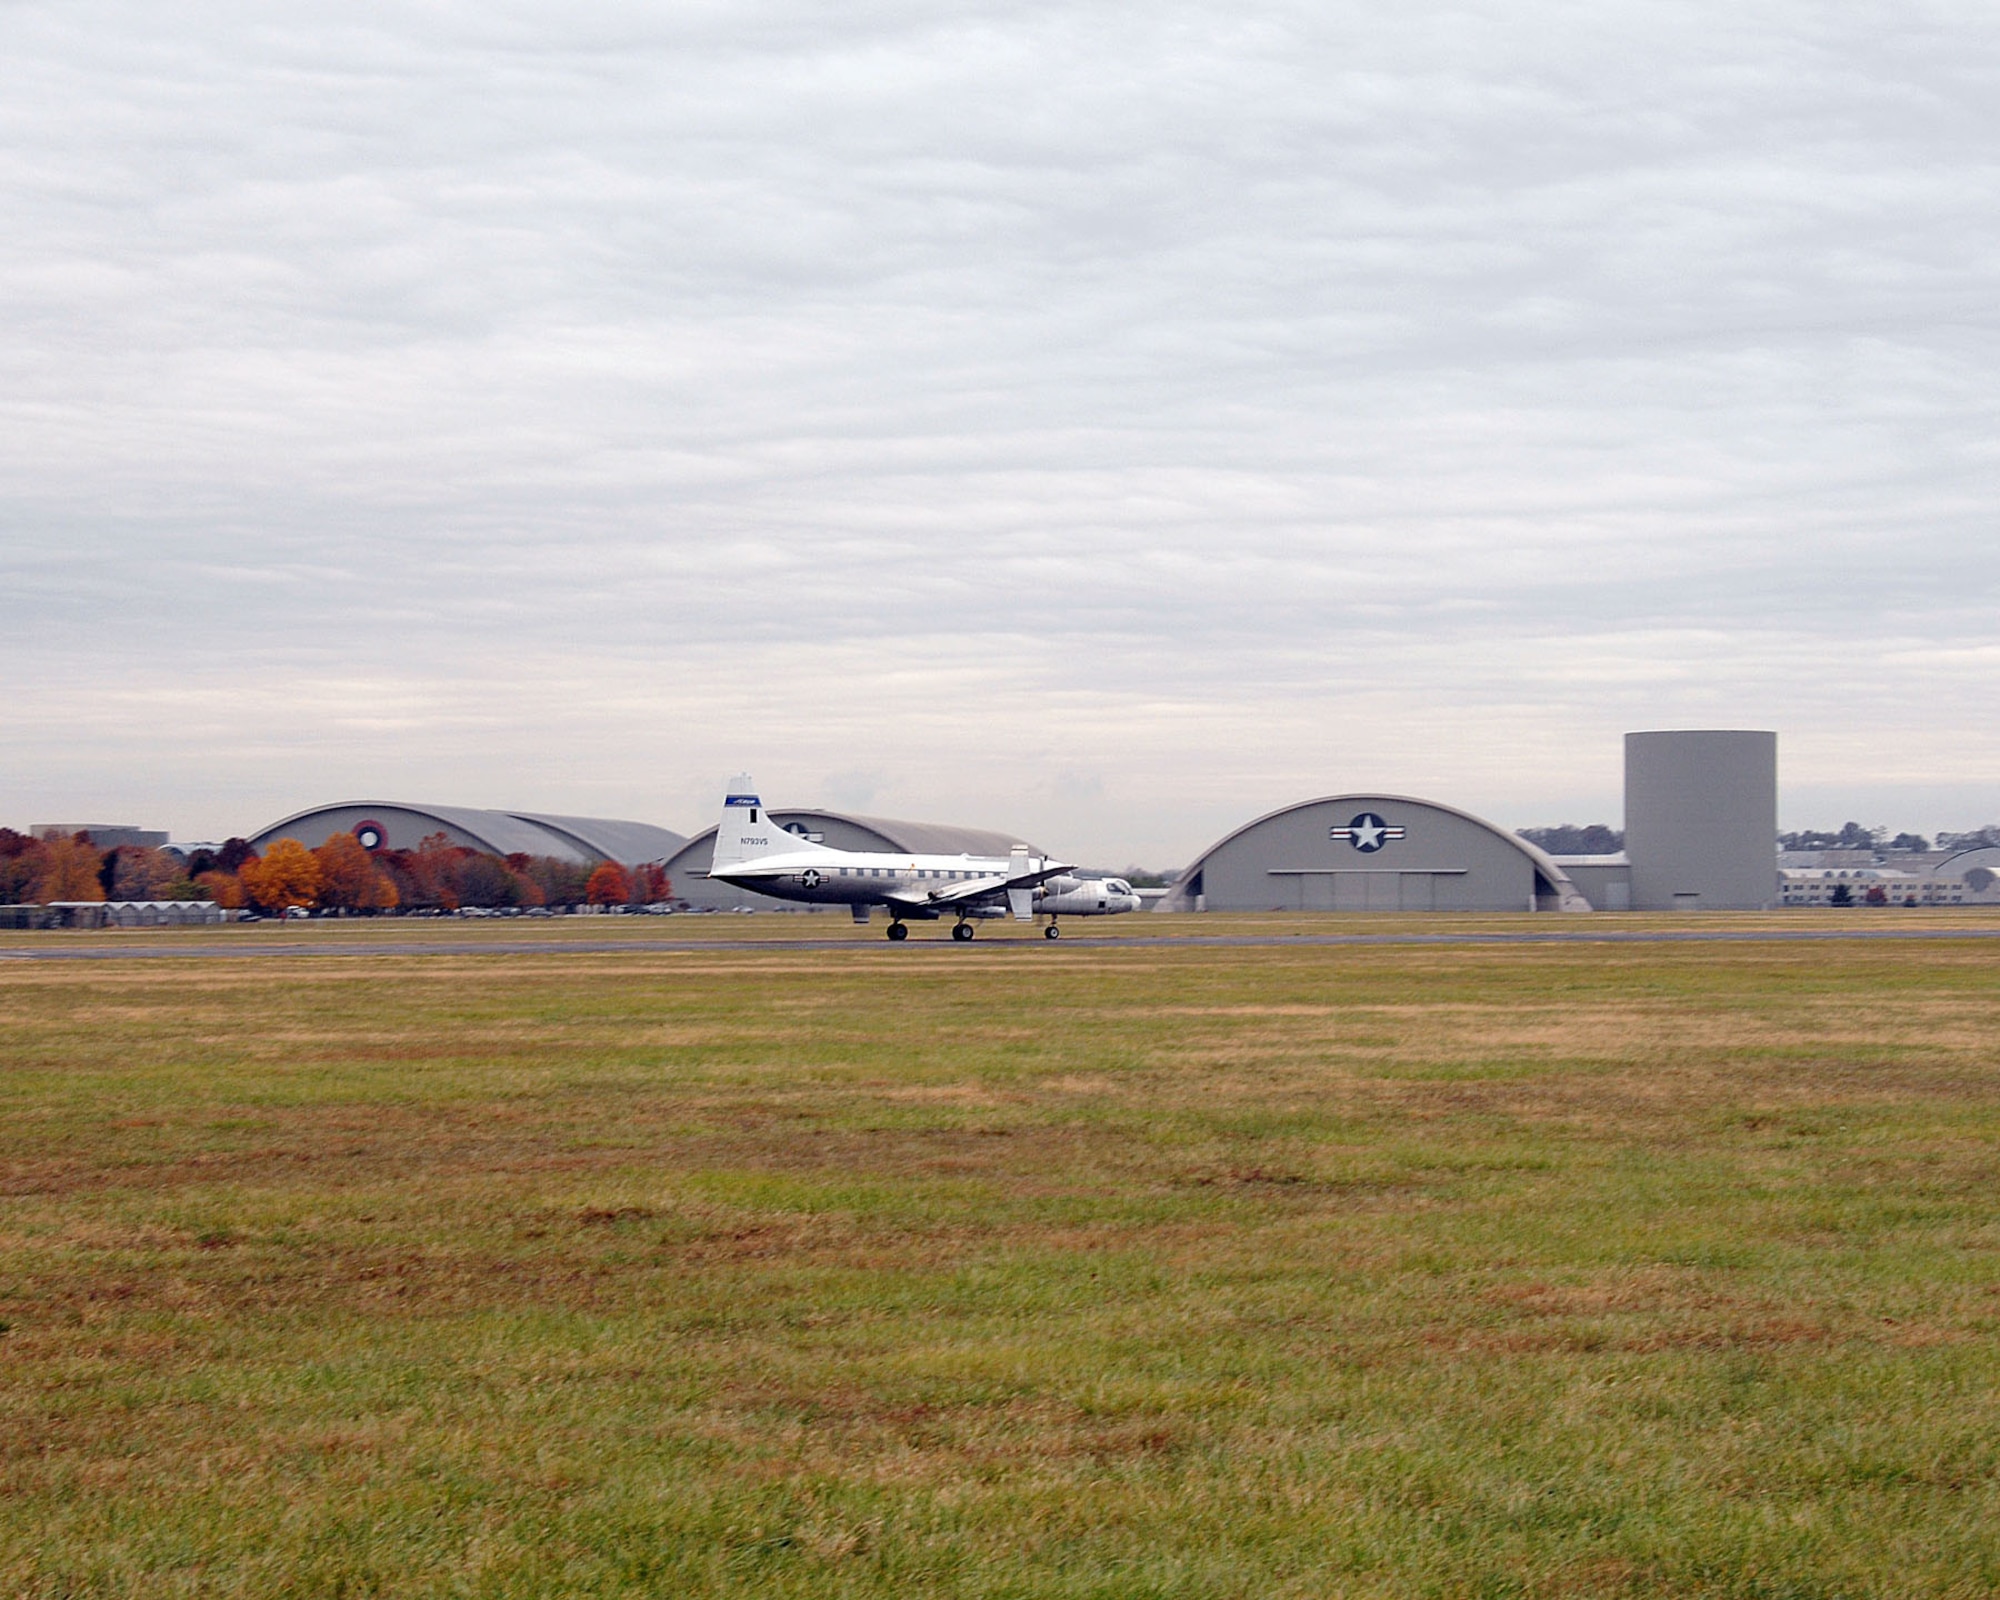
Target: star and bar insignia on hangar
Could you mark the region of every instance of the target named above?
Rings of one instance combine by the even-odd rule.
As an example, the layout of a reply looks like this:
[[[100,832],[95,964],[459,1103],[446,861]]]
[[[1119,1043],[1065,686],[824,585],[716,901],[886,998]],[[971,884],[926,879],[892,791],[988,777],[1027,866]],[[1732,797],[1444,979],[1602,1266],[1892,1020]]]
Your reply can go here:
[[[1390,825],[1380,816],[1371,812],[1363,812],[1354,816],[1346,826],[1334,826],[1329,829],[1329,838],[1334,841],[1347,840],[1358,852],[1371,853],[1380,850],[1385,842],[1405,838],[1406,830],[1401,826]]]

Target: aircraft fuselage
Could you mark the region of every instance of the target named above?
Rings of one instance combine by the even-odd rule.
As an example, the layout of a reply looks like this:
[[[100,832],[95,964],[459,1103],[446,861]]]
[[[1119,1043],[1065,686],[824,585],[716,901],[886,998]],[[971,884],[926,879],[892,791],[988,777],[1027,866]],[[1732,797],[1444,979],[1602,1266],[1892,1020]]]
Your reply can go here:
[[[928,920],[944,914],[958,915],[958,906],[939,898],[945,891],[987,881],[997,893],[1009,879],[1009,858],[989,857],[815,851],[810,854],[776,854],[761,856],[711,871],[711,878],[783,900],[826,905],[885,905],[905,917]],[[1005,915],[1005,906],[983,904],[969,909],[967,915]]]

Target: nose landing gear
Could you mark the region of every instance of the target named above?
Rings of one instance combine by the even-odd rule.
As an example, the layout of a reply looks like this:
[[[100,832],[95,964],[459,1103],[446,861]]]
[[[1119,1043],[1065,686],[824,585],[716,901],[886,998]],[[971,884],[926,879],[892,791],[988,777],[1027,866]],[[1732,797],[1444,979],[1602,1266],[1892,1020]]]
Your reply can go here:
[[[1044,938],[1048,940],[1058,940],[1061,936],[1059,925],[1053,917],[1044,931]]]

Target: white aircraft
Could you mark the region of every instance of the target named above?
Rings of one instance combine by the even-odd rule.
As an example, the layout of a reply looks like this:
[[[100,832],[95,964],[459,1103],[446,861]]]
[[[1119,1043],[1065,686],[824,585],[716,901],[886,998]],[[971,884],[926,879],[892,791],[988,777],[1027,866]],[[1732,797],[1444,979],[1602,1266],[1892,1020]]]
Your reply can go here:
[[[1086,879],[1069,876],[1061,876],[1049,880],[1036,891],[1036,910],[1054,917],[1058,915],[1084,916],[1121,914],[1141,910],[1143,902],[1127,881],[1118,878]]]
[[[1049,916],[1044,938],[1060,938],[1058,916],[1102,914],[1139,909],[1139,900],[1121,880],[1081,880],[1066,876],[1071,866],[1031,855],[1026,845],[1016,845],[1007,857],[842,851],[792,834],[771,820],[747,775],[731,782],[717,831],[709,877],[770,896],[809,903],[849,905],[857,922],[865,922],[873,905],[885,905],[891,918],[886,937],[899,942],[908,937],[907,921],[955,917],[952,938],[963,941],[974,937],[973,919],[1011,915],[1018,921],[1032,921],[1037,911]]]

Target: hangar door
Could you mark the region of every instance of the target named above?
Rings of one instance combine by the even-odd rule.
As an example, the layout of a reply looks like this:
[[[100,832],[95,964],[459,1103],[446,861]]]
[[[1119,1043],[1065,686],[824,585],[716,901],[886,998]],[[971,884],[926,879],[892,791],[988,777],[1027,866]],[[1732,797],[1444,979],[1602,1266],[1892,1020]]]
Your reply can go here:
[[[1311,869],[1270,869],[1273,878],[1292,881],[1287,902],[1301,910],[1346,911],[1432,911],[1439,905],[1438,879],[1464,877],[1469,869],[1413,869],[1315,868]]]

